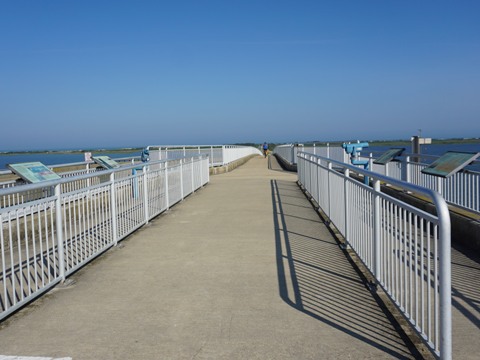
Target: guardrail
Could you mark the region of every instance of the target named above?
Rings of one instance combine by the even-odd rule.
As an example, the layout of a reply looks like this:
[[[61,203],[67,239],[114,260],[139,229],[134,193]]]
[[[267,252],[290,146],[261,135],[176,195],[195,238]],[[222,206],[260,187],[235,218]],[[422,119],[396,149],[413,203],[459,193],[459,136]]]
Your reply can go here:
[[[393,179],[377,173],[360,169],[354,166],[309,153],[302,152],[298,154],[298,176],[299,182],[335,226],[345,239],[346,244],[351,247],[415,330],[436,355],[444,359],[451,359],[452,351],[451,307],[450,219],[447,204],[437,192],[408,183]],[[383,193],[381,189],[381,183],[391,184],[401,189],[426,196],[435,204],[437,215],[432,215]],[[360,178],[369,177],[373,185],[371,187],[352,177],[353,173]]]
[[[203,155],[208,156],[210,167],[226,165],[245,157],[252,155],[262,155],[261,151],[256,148],[248,146],[226,145],[174,145],[170,146],[160,145],[158,146],[149,146],[152,161],[182,158],[188,156],[198,156]],[[98,167],[91,161],[89,162],[81,162],[53,165],[47,166],[63,178],[71,177],[103,171],[102,167]],[[28,193],[22,193],[22,197],[15,193],[3,196],[0,195],[0,207],[12,206],[44,196],[36,191]],[[79,180],[70,182],[64,185],[70,191],[81,188],[85,186],[94,185],[93,180]],[[117,158],[113,159],[121,165],[130,164],[142,164],[139,155],[133,157]],[[26,184],[22,179],[16,180],[6,180],[0,182],[0,189],[13,187]],[[12,175],[11,170],[2,170],[0,175]],[[120,173],[115,176],[121,176]]]
[[[0,189],[0,198],[11,196],[27,200],[13,205],[0,208],[0,244],[1,262],[0,285],[0,320],[7,316],[62,281],[69,275],[102,253],[153,218],[210,181],[208,158],[202,154],[174,160],[153,161],[145,164],[133,164],[113,170],[107,170],[36,184]],[[28,200],[28,194],[36,194],[33,200]]]
[[[413,154],[407,154],[398,158],[399,161],[394,161],[390,162],[385,165],[373,164],[375,158],[371,152],[368,156],[361,156],[360,159],[367,159],[370,161],[369,168],[373,171],[391,178],[407,182],[436,191],[441,194],[448,203],[472,212],[480,214],[480,172],[473,170],[465,170],[457,173],[447,178],[436,177],[420,172],[440,156]],[[337,161],[345,163],[349,163],[349,158],[341,147],[319,147],[313,146],[309,147],[297,146],[290,144],[275,147],[274,152],[291,164],[297,164],[297,152],[301,151],[318,155]],[[475,161],[477,169],[480,165],[480,161]],[[421,160],[429,160],[427,161],[418,162]]]
[[[442,195],[448,203],[473,212],[480,213],[480,172],[468,169],[458,172],[447,178],[436,177],[420,172],[435,160],[439,158],[438,156],[429,156],[414,154],[407,154],[397,159],[400,161],[393,161],[383,165],[373,163],[374,156],[371,152],[368,157],[361,157],[370,160],[370,169],[376,172],[396,179],[401,180],[436,191]],[[411,159],[426,158],[430,161],[424,162],[412,161]],[[476,162],[477,169],[480,162]]]

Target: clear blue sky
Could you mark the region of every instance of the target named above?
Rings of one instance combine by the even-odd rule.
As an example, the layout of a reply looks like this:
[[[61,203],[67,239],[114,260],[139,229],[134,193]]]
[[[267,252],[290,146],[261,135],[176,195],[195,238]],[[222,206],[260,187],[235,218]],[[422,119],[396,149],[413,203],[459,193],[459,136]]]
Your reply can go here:
[[[0,150],[95,147],[140,146],[154,144],[319,141],[359,139],[405,139],[421,131],[427,137],[480,137],[480,1],[375,0],[285,1],[239,0],[205,1],[0,0]]]

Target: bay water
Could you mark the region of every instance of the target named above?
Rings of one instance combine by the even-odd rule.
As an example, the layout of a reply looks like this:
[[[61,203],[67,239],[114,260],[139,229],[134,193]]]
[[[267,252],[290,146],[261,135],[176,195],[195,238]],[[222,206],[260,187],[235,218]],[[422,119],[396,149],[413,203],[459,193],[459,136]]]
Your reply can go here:
[[[5,170],[7,165],[13,163],[19,163],[39,161],[46,165],[54,165],[80,162],[84,161],[84,153],[60,153],[54,152],[52,153],[36,153],[0,154],[0,170]],[[480,143],[458,143],[456,144],[436,144],[422,145],[421,150],[422,154],[439,156],[448,151],[480,152]],[[404,147],[407,154],[411,152],[409,144],[400,146],[374,146],[364,149],[363,154],[373,153],[374,157],[382,153],[391,148],[400,148]],[[138,151],[129,153],[114,153],[103,152],[98,155],[103,155],[111,157],[112,159],[139,156],[142,154]],[[92,152],[93,156],[96,153]]]

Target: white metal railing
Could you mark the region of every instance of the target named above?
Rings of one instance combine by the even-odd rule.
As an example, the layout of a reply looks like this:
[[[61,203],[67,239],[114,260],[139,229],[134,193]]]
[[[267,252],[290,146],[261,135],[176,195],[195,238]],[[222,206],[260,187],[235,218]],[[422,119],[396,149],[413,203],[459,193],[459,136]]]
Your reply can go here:
[[[420,157],[425,158],[425,155],[406,154],[405,156],[399,157],[399,161],[393,161],[383,165],[373,164],[373,153],[370,153],[368,157],[362,157],[370,160],[370,169],[381,174],[400,180],[406,181],[419,186],[425,187],[438,192],[443,196],[448,203],[476,213],[480,213],[480,172],[472,170],[466,170],[458,172],[447,178],[437,177],[422,173],[422,170],[427,167],[430,163],[439,158],[438,156],[428,156],[428,162],[420,162],[411,160]]]
[[[151,145],[147,147],[150,153],[150,157],[154,160],[169,159],[173,159],[189,155],[207,155],[209,158],[211,167],[218,166],[223,166],[250,155],[262,155],[262,153],[259,149],[249,146],[227,145]]]
[[[113,170],[107,170],[36,184],[17,186],[0,190],[0,198],[11,196],[19,198],[27,198],[30,193],[43,194],[26,201],[18,201],[13,205],[0,207],[0,248],[1,262],[0,285],[0,320],[63,280],[70,274],[167,209],[208,182],[209,178],[208,158],[202,154],[184,158],[129,165]]]
[[[440,156],[409,154],[404,156],[398,157],[399,161],[393,161],[386,164],[387,165],[374,164],[373,160],[381,154],[374,156],[372,152],[367,156],[361,156],[360,159],[369,159],[370,163],[369,168],[373,171],[391,178],[404,181],[439,192],[449,204],[480,214],[480,172],[473,170],[465,170],[457,173],[447,178],[442,178],[422,173],[421,171]],[[350,163],[349,159],[342,147],[332,147],[328,146],[322,147],[315,146],[307,147],[295,147],[291,144],[278,146],[274,149],[274,153],[280,155],[288,162],[292,164],[297,164],[297,152],[302,151],[345,163]],[[477,168],[480,161],[475,163]]]
[[[195,156],[204,155],[209,157],[209,167],[225,165],[251,155],[262,155],[261,151],[256,148],[248,146],[226,145],[179,145],[163,146],[149,146],[148,149],[152,152],[151,160],[155,161],[169,159],[176,159],[188,156]],[[63,178],[73,177],[98,171],[102,171],[102,168],[91,166],[95,163],[91,162],[80,162],[47,166]],[[43,190],[39,193],[37,190],[29,193],[22,193],[21,197],[19,193],[15,193],[3,196],[0,195],[0,207],[4,207],[11,206],[43,197],[47,195],[49,190]],[[63,185],[63,191],[73,191],[77,189],[81,189],[86,186],[95,185],[95,180],[98,184],[98,179],[82,179],[69,182]],[[113,159],[121,165],[130,164],[136,164],[141,163],[139,155],[133,157],[117,158]],[[0,189],[26,184],[21,180],[0,181]],[[13,173],[9,170],[2,170],[0,175],[10,175]],[[118,172],[116,177],[125,175]],[[71,168],[78,168],[75,170],[65,170]]]
[[[435,191],[397,180],[347,164],[309,153],[300,152],[298,156],[298,176],[299,182],[317,203],[344,237],[347,245],[351,247],[413,327],[437,356],[450,360],[452,352],[451,306],[450,219],[447,205],[443,198]],[[432,215],[388,195],[382,192],[381,183],[390,183],[396,187],[428,197],[435,205],[437,215]],[[354,179],[353,174],[360,178],[369,177],[372,187]]]

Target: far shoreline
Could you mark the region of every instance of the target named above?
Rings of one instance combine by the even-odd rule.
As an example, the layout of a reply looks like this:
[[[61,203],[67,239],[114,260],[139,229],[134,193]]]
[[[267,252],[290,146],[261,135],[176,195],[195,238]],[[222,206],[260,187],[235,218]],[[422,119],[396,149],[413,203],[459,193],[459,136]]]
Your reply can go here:
[[[83,149],[77,150],[41,150],[19,151],[0,151],[0,155],[15,155],[36,154],[84,154],[85,152],[100,153],[111,153],[109,154],[117,153],[121,154],[122,153],[130,153],[142,151],[143,148],[118,148],[114,149],[89,149],[81,150]]]
[[[141,147],[133,147],[129,148],[119,148],[105,149],[107,148],[95,149],[55,150],[44,150],[8,151],[0,151],[0,156],[20,155],[31,154],[82,154],[86,152],[116,154],[140,152],[144,149]],[[432,144],[480,144],[480,138],[458,138],[438,139],[432,138]],[[410,140],[403,139],[393,140],[372,140],[358,139],[362,141],[368,141],[370,146],[394,146],[407,145],[412,144]],[[304,145],[309,146],[314,144],[318,146],[327,146],[328,143],[331,146],[340,145],[344,142],[348,141],[353,142],[358,140],[348,140],[346,141],[307,141],[303,142]],[[236,143],[232,145],[245,145],[258,147],[262,144],[246,143]],[[274,146],[283,144],[285,143],[273,143],[269,144]]]

